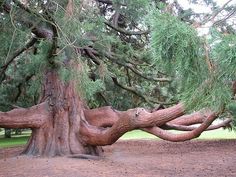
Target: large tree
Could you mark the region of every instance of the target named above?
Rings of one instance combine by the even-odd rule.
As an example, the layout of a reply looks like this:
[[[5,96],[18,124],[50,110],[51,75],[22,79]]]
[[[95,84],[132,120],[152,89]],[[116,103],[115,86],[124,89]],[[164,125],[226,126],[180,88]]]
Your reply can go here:
[[[169,3],[165,1],[140,0],[136,1],[96,0],[39,1],[35,0],[6,0],[1,2],[0,14],[1,64],[0,76],[1,88],[1,100],[0,127],[5,128],[32,128],[32,134],[24,151],[25,154],[50,156],[74,154],[84,154],[99,155],[102,151],[101,146],[113,144],[126,132],[136,129],[140,129],[169,141],[186,141],[197,137],[204,131],[229,126],[233,116],[235,88],[232,92],[232,83],[235,87],[236,64],[235,25],[233,20],[236,8],[229,1],[222,6],[208,0],[204,3],[212,13],[195,13],[194,10],[183,7],[176,1]],[[199,36],[198,30],[208,24],[210,31],[206,36]],[[179,134],[173,134],[167,131],[172,129],[186,132]],[[224,119],[217,124],[211,123],[218,118]],[[117,109],[129,109],[125,111],[118,111]]]

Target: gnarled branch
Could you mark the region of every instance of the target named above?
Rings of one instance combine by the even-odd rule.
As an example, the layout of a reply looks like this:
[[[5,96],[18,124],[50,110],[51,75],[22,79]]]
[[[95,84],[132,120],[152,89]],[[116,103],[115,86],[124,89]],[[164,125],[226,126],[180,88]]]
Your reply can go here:
[[[180,102],[180,104],[161,110],[151,113],[142,108],[130,109],[126,111],[114,111],[115,116],[113,117],[118,117],[119,119],[113,124],[111,128],[105,128],[93,126],[84,121],[81,123],[81,127],[80,132],[82,136],[82,139],[87,143],[91,145],[108,145],[113,143],[119,139],[123,134],[127,132],[135,129],[148,127],[153,126],[161,126],[167,122],[172,120],[184,114],[184,108],[182,104]]]
[[[209,115],[207,119],[197,128],[192,130],[192,131],[180,134],[174,134],[160,128],[159,127],[145,128],[141,129],[143,130],[156,136],[157,136],[162,139],[174,142],[185,141],[195,138],[199,137],[202,132],[207,129],[216,118],[217,116],[213,113],[210,115]]]
[[[136,129],[140,129],[161,138],[162,139],[176,142],[189,140],[198,137],[203,131],[207,130],[211,130],[227,126],[233,120],[227,119],[216,125],[211,125],[218,115],[210,111],[200,112],[196,112],[190,115],[186,115],[180,116],[184,113],[183,104],[178,104],[178,105],[168,108],[156,111],[151,113],[141,108],[131,109],[127,111],[122,112],[114,110],[110,107],[106,107],[89,110],[85,110],[85,117],[88,122],[84,122],[81,131],[82,135],[86,143],[97,145],[106,145],[114,143],[116,140],[126,132]],[[174,134],[167,131],[164,129],[175,129],[183,131],[188,131],[190,132],[179,134]],[[201,125],[197,127],[191,127],[185,125],[191,125],[197,123],[201,123]],[[103,128],[105,127],[111,127],[109,128]]]

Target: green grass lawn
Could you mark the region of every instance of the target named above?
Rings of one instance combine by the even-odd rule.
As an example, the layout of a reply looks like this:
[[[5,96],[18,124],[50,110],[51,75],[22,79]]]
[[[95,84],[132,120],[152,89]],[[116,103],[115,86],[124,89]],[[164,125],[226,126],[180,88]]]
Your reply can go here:
[[[22,145],[26,144],[28,140],[31,133],[31,131],[23,131],[21,135],[12,135],[12,137],[10,138],[4,138],[4,134],[3,136],[4,131],[0,132],[0,148],[7,147],[11,147],[15,146]]]
[[[0,132],[0,148],[7,147],[11,147],[19,145],[23,145],[27,143],[29,137],[31,132],[30,131],[26,131],[22,132],[22,135],[12,135],[12,138],[4,138],[3,132],[4,131]],[[202,133],[202,135],[197,139],[236,139],[236,132],[221,129],[217,129],[219,130],[210,131]],[[134,130],[123,135],[120,139],[126,140],[129,139],[155,139],[159,140],[159,138],[145,132],[138,130]],[[178,133],[177,131],[173,131],[174,133]]]

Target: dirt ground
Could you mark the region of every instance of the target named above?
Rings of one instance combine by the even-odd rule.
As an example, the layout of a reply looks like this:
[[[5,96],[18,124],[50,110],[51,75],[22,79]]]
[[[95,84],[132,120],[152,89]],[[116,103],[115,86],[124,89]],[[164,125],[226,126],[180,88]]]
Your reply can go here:
[[[197,176],[218,177],[226,176],[231,177],[236,176],[236,140],[199,141],[191,141],[180,143],[172,143],[164,141],[138,140],[130,140],[128,141],[119,141],[113,145],[105,147],[104,157],[98,160],[94,160],[71,158],[65,157],[45,158],[39,157],[17,156],[22,148],[23,147],[14,148],[0,149],[0,177],[7,177],[74,177],[119,177],[123,176],[130,177],[163,177],[167,176],[174,177],[178,176],[185,177]]]

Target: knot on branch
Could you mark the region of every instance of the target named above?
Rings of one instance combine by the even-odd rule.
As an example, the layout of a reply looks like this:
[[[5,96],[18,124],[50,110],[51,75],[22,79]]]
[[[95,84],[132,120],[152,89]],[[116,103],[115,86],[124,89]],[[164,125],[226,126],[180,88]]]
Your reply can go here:
[[[135,117],[138,117],[141,113],[142,112],[146,110],[143,108],[137,108],[135,113]]]

